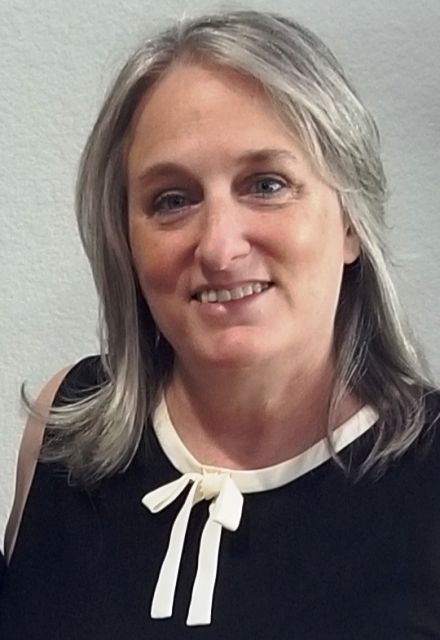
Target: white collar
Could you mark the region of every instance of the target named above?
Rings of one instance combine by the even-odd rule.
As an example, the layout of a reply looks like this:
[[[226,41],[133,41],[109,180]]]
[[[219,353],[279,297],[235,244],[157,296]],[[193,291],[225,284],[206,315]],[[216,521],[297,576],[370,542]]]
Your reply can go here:
[[[167,618],[172,616],[175,590],[187,527],[192,507],[203,500],[210,500],[209,515],[201,537],[197,571],[186,625],[197,625],[210,624],[221,534],[223,527],[234,532],[240,524],[244,494],[271,490],[282,486],[316,468],[332,457],[326,439],[321,440],[307,450],[291,459],[269,467],[253,470],[233,470],[200,464],[187,449],[177,433],[171,421],[164,397],[153,415],[153,427],[162,449],[173,465],[183,476],[144,495],[142,502],[153,513],[157,513],[172,503],[190,483],[190,488],[183,506],[176,518],[171,532],[169,546],[160,571],[151,607],[151,617],[156,618]],[[371,407],[366,405],[333,432],[334,449],[337,453],[355,441],[377,421],[379,414]]]

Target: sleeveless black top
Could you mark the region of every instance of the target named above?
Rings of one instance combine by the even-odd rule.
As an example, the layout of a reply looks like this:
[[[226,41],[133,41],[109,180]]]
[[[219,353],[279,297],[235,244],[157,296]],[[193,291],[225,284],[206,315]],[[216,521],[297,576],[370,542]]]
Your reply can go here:
[[[38,463],[11,562],[5,573],[1,604],[3,640],[231,640],[416,640],[440,638],[440,435],[437,429],[428,448],[424,446],[425,435],[378,480],[368,477],[356,482],[347,478],[331,458],[319,463],[319,447],[313,450],[318,462],[279,487],[253,491],[245,491],[239,525],[223,526],[214,570],[210,557],[207,564],[199,555],[213,503],[209,494],[191,506],[177,573],[170,617],[152,618],[152,602],[166,556],[174,553],[177,542],[171,534],[198,476],[160,508],[156,490],[182,480],[180,452],[165,444],[160,430],[146,430],[147,448],[143,442],[127,471],[107,479],[89,492],[69,485],[63,472],[51,465]],[[70,372],[57,392],[56,404],[98,383],[98,357],[82,360]],[[371,425],[340,451],[343,459],[355,465],[365,458],[374,440],[375,427]],[[195,582],[200,578],[207,587],[198,595],[212,607],[210,622],[187,624]],[[204,593],[211,583],[204,569],[216,573],[212,598]],[[429,401],[432,415],[440,410],[440,397],[433,395]],[[143,498],[150,495],[148,509]]]

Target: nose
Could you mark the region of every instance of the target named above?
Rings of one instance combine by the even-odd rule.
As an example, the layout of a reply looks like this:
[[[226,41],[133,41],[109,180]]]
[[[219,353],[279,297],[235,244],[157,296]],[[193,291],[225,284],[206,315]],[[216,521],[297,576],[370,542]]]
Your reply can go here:
[[[194,255],[199,264],[212,271],[224,271],[233,266],[234,261],[249,254],[251,246],[247,236],[245,213],[241,211],[239,205],[230,199],[222,199],[215,203],[206,202],[204,214],[201,218],[201,224],[197,244]]]

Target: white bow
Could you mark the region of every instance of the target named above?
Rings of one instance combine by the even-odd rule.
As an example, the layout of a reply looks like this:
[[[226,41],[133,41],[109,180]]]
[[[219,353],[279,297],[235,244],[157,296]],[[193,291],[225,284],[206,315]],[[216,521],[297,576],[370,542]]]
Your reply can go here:
[[[154,594],[151,609],[152,618],[171,618],[173,608],[176,585],[188,523],[192,507],[203,500],[212,500],[209,509],[209,516],[203,530],[200,542],[197,571],[193,587],[187,622],[191,626],[211,623],[212,603],[217,571],[221,532],[223,527],[231,531],[237,530],[241,520],[243,497],[237,486],[227,473],[204,472],[206,473],[186,473],[176,480],[146,494],[142,500],[143,504],[154,514],[169,506],[179,496],[189,483],[193,483],[173,526],[166,555],[163,561]]]

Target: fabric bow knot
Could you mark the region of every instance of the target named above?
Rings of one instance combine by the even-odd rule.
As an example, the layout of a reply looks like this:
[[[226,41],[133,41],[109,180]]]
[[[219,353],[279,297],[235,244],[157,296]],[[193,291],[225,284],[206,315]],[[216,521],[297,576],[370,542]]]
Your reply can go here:
[[[151,612],[152,618],[171,618],[177,580],[188,523],[192,507],[203,500],[212,500],[209,509],[209,515],[202,533],[199,550],[197,572],[193,586],[187,621],[188,626],[207,624],[211,622],[213,596],[217,572],[222,527],[234,532],[240,524],[243,504],[243,496],[235,483],[227,473],[222,473],[205,471],[201,473],[186,473],[178,479],[154,490],[145,495],[141,502],[154,514],[166,508],[179,496],[190,483],[192,484],[182,508],[176,518],[171,531],[168,549],[162,564],[152,601]]]

